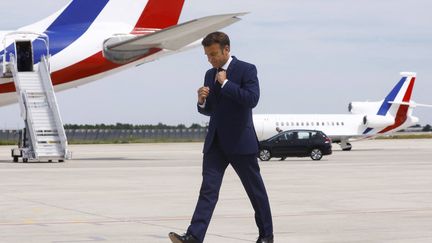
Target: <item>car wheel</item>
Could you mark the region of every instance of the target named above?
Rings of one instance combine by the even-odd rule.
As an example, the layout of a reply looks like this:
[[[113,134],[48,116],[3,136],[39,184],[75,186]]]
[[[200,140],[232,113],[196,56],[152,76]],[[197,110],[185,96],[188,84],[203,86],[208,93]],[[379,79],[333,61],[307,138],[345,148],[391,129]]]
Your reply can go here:
[[[270,160],[271,156],[271,155],[270,151],[266,149],[262,149],[261,151],[260,149],[259,156],[260,160],[262,161],[266,161]]]
[[[316,148],[312,150],[310,154],[311,159],[314,160],[319,160],[321,159],[323,155],[321,150],[317,148]]]

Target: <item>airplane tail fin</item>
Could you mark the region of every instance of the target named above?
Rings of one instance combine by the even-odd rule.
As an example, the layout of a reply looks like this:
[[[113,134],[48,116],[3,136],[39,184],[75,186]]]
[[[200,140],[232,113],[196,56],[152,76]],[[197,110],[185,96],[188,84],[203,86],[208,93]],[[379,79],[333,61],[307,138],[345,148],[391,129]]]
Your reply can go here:
[[[401,72],[401,79],[394,87],[382,102],[373,102],[380,105],[376,114],[369,114],[364,116],[363,121],[364,125],[367,127],[363,133],[366,134],[377,128],[376,133],[384,133],[410,126],[418,122],[418,118],[411,116],[412,112],[412,108],[416,106],[415,102],[411,101],[411,97],[416,77],[416,73],[408,72]]]
[[[385,98],[382,103],[376,115],[385,116],[388,114],[395,116],[400,113],[399,108],[404,108],[404,110],[408,111],[409,106],[414,85],[416,77],[416,73],[410,72],[401,72],[402,79],[399,81]]]

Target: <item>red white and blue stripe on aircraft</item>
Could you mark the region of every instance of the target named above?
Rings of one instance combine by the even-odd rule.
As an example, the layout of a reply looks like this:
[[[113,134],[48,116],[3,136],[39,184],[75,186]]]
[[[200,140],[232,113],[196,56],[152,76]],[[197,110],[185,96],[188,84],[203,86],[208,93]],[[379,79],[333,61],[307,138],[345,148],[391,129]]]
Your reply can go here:
[[[89,29],[106,6],[110,0],[73,0],[44,32],[50,38],[50,54],[53,56],[65,49],[81,37]],[[179,19],[184,2],[184,0],[179,0],[175,1],[169,0],[148,0],[134,27],[132,26],[130,33],[134,34],[143,28],[152,28],[163,29],[171,26],[177,24]],[[101,49],[97,53],[91,54],[85,58],[71,65],[55,71],[51,75],[53,84],[56,85],[70,82],[95,75],[117,68],[124,65],[112,63],[104,58]],[[40,62],[40,57],[46,54],[46,50],[42,41],[33,40],[34,52],[34,59],[35,63]],[[15,92],[15,87],[12,81],[8,83],[0,84],[0,93],[6,93]],[[151,48],[142,58],[152,55],[162,50],[157,48]],[[8,53],[15,53],[14,44],[10,44],[6,49]],[[4,51],[0,51],[0,55],[3,55]]]
[[[90,5],[88,0],[73,0],[66,8],[44,32],[49,37],[50,43],[50,54],[54,55],[62,51],[83,35],[88,29],[109,1],[110,0],[92,0]],[[43,42],[38,40],[33,40],[34,60],[35,63],[39,63],[42,55],[46,55],[46,48]],[[15,53],[14,43],[6,47],[7,53]],[[3,55],[4,51],[1,51],[0,55]]]
[[[407,77],[403,77],[401,79],[387,96],[384,100],[380,108],[377,113],[377,115],[386,116],[389,110],[393,104],[392,103],[395,99],[400,91],[403,85],[406,81]],[[407,116],[409,105],[404,104],[400,104],[397,112],[395,118],[395,123],[377,132],[380,133],[384,133],[394,129],[400,126],[407,120]],[[409,85],[404,95],[402,102],[408,102],[410,101],[413,88],[415,81],[415,77],[411,77]],[[366,134],[373,130],[374,128],[368,127],[362,134]]]

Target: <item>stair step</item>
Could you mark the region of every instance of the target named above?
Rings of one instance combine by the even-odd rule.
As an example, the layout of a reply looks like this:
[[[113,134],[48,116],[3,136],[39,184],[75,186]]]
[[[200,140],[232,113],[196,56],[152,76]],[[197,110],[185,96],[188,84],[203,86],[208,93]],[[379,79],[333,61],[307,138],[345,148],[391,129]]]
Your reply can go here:
[[[64,159],[66,151],[64,144],[68,142],[63,140],[65,136],[63,127],[57,127],[57,123],[59,116],[59,114],[54,113],[53,107],[50,106],[49,99],[56,94],[52,94],[53,90],[49,87],[45,87],[45,81],[51,81],[49,77],[42,77],[38,70],[31,72],[19,72],[14,74],[18,79],[20,91],[26,94],[25,108],[27,109],[27,121],[31,126],[30,135],[35,141],[32,140],[35,154],[40,158],[55,159]],[[39,65],[44,65],[42,61]],[[19,102],[23,102],[21,98]]]

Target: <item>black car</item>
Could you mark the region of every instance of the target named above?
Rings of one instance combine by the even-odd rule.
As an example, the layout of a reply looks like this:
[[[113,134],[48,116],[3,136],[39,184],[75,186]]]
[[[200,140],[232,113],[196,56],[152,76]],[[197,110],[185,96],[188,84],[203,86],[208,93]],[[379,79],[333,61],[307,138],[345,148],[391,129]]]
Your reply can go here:
[[[259,145],[260,147],[258,156],[260,160],[267,161],[274,157],[285,159],[287,157],[305,157],[310,156],[314,160],[320,160],[323,155],[328,155],[332,153],[332,149],[331,140],[322,131],[312,130],[287,130],[276,135],[266,140],[261,141]]]

